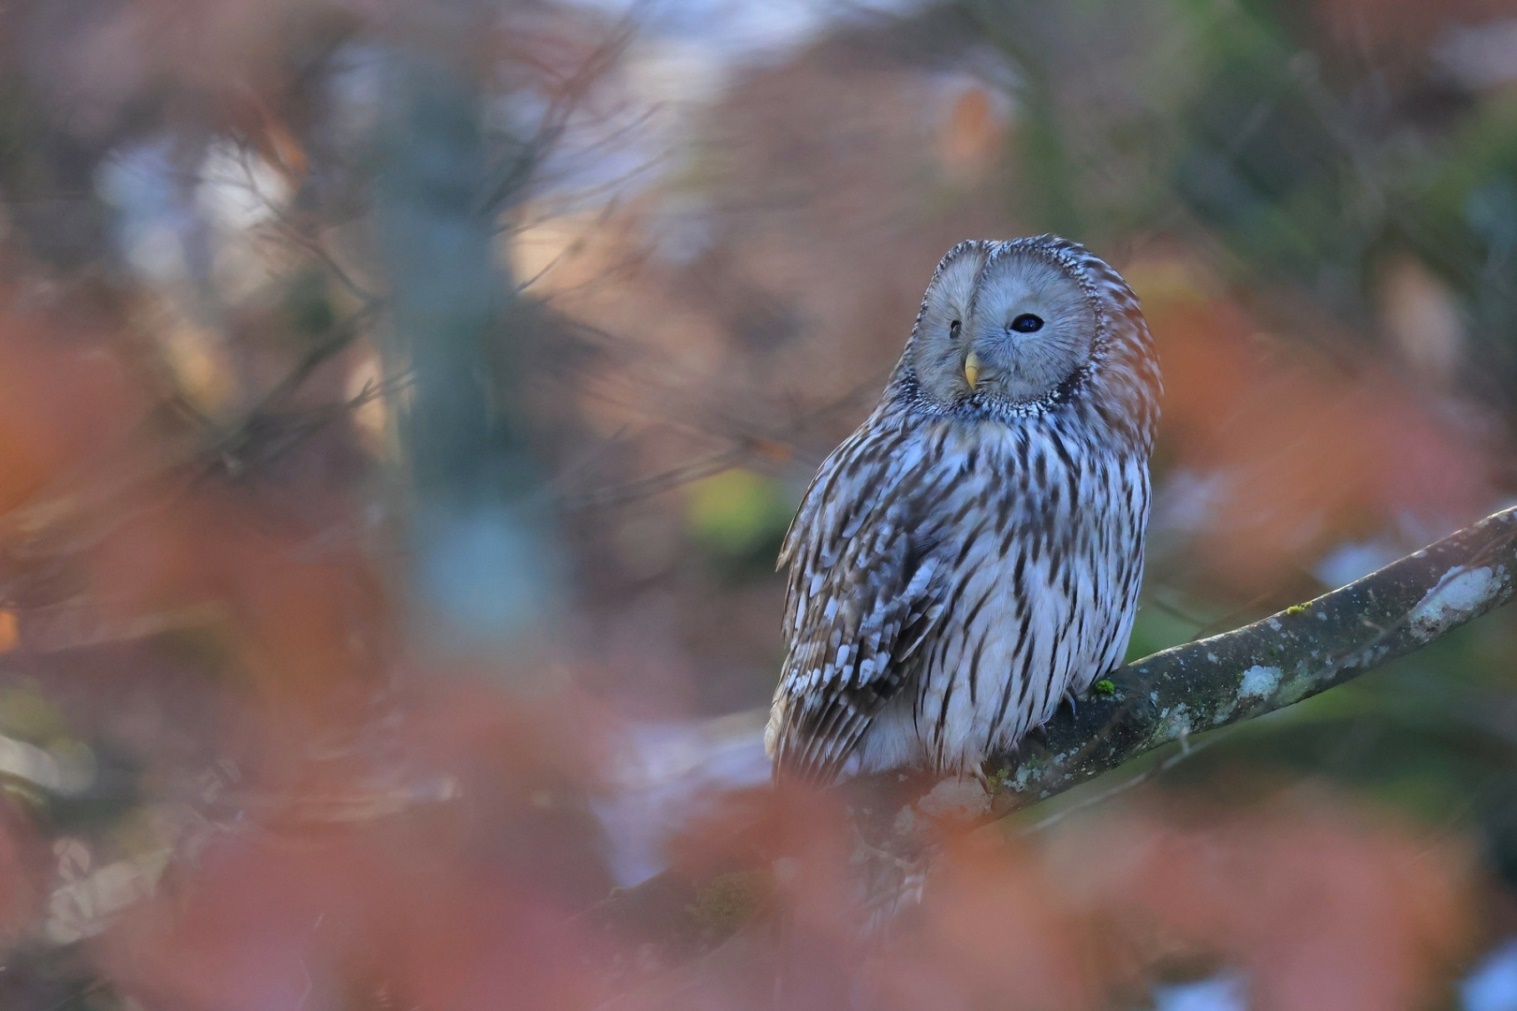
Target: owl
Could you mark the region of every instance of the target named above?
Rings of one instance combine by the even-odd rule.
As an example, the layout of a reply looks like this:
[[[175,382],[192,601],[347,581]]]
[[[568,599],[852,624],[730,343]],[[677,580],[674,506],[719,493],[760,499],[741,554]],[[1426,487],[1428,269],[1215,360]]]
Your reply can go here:
[[[905,350],[879,402],[865,422],[826,459],[808,488],[783,544],[779,566],[789,566],[784,620],[787,652],[764,739],[778,779],[830,784],[846,776],[903,767],[924,768],[940,774],[979,774],[983,762],[1049,719],[1062,699],[1120,664],[1135,617],[1150,499],[1149,458],[1158,416],[1161,375],[1138,298],[1115,270],[1076,242],[1045,235],[1011,241],[964,241],[947,252],[931,278]]]

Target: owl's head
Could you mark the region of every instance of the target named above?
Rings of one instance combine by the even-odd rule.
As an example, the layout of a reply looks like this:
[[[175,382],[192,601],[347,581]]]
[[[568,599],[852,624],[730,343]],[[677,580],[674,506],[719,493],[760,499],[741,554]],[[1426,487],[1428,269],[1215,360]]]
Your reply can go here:
[[[1021,409],[1054,403],[1090,379],[1092,368],[1118,338],[1140,340],[1151,358],[1135,297],[1115,271],[1081,246],[1053,235],[1003,242],[976,240],[960,243],[946,254],[930,282],[902,365],[911,372],[922,395],[944,409],[1008,406]]]

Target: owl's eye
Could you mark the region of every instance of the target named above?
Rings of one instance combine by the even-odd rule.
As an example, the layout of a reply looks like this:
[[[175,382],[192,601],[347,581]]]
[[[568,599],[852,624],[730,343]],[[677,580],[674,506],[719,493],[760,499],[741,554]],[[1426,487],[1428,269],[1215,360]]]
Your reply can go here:
[[[949,335],[951,340],[957,340],[960,334],[962,324],[960,320],[956,319],[951,322],[949,329]]]
[[[1044,320],[1035,314],[1025,313],[1016,317],[1011,323],[1011,328],[1017,332],[1028,333],[1034,332],[1042,328],[1044,324]]]

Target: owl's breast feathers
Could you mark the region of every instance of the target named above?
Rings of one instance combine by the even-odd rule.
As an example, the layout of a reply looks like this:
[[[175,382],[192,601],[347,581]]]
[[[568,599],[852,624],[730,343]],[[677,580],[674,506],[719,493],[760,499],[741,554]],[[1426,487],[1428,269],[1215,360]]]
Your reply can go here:
[[[900,401],[889,399],[825,461],[808,489],[784,543],[779,564],[789,566],[784,627],[788,650],[765,738],[779,778],[830,784],[857,758],[870,768],[914,763],[947,769],[978,761],[987,749],[1043,720],[1072,681],[1088,683],[1126,642],[1141,571],[1141,535],[1149,507],[1145,446],[1092,444],[1074,416],[1033,419],[1013,425],[925,415]]]

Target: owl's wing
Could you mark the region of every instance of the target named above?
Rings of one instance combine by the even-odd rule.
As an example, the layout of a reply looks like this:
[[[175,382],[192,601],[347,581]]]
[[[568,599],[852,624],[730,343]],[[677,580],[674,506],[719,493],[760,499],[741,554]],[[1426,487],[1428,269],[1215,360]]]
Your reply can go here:
[[[778,777],[827,784],[835,780],[878,711],[909,681],[913,655],[943,613],[941,566],[920,481],[914,479],[921,460],[906,432],[881,432],[867,423],[824,463],[805,495],[781,551],[780,565],[789,564],[785,627],[787,654],[765,739]]]

